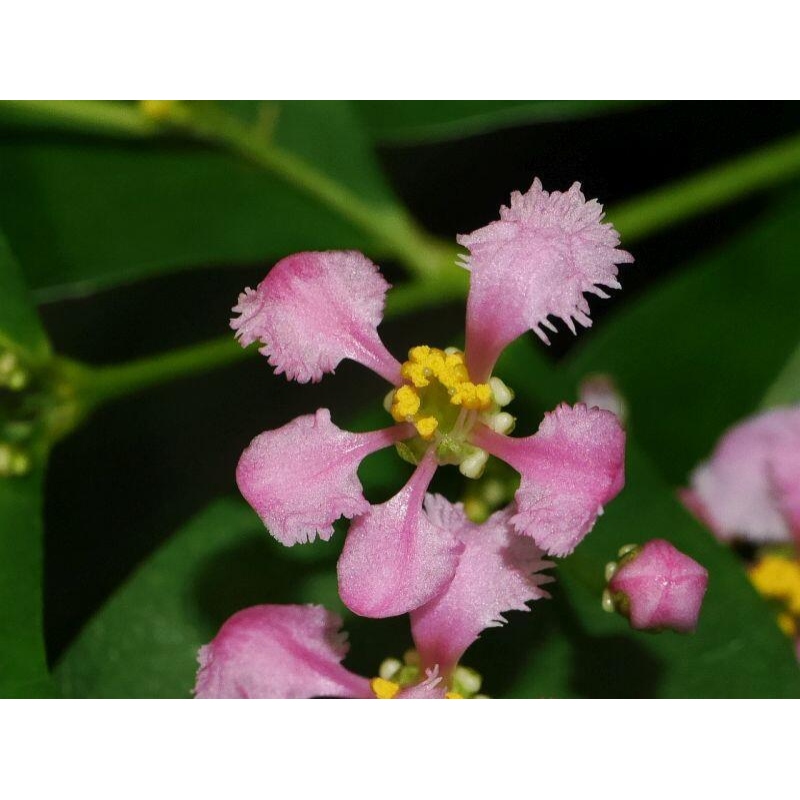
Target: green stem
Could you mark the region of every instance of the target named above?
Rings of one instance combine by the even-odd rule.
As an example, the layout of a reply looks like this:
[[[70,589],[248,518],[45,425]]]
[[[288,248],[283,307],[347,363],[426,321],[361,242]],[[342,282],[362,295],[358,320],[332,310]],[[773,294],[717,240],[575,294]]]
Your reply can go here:
[[[454,258],[455,248],[439,241],[420,228],[403,206],[396,204],[379,206],[369,202],[295,154],[277,145],[256,126],[248,125],[232,115],[206,106],[199,110],[189,104],[177,103],[168,118],[178,131],[226,150],[260,167],[313,198],[372,237],[376,246],[402,262],[415,277],[424,280],[446,273]]]
[[[800,174],[800,136],[797,135],[666,186],[617,207],[608,215],[620,232],[624,244],[664,230],[693,216],[713,210],[761,189],[789,181]]]
[[[110,400],[179,378],[186,377],[248,358],[256,349],[245,350],[234,341],[232,334],[195,345],[161,353],[151,357],[135,360],[121,364],[95,368],[62,359],[62,370],[76,388],[81,411],[85,413]]]
[[[102,101],[2,101],[4,119],[25,125],[30,124],[40,127],[52,126],[71,131],[138,138],[154,136],[163,130],[161,126],[141,113],[136,105],[118,102]]]

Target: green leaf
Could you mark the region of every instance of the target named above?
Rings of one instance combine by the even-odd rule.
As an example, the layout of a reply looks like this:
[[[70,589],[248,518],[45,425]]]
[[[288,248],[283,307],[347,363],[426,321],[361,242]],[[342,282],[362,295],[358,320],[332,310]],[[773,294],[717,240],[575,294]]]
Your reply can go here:
[[[357,108],[374,139],[380,142],[394,144],[408,144],[465,137],[498,129],[534,123],[568,120],[630,109],[641,104],[637,101],[510,100],[428,101],[362,101],[357,104]]]
[[[25,476],[0,477],[0,697],[32,697],[50,695],[52,690],[46,666],[42,621],[42,490],[44,467],[40,466]],[[48,352],[47,341],[34,309],[28,298],[16,264],[5,242],[0,235],[0,344],[22,349],[35,358],[43,356]]]
[[[0,232],[0,283],[2,287],[0,294],[0,343],[23,347],[32,357],[40,357],[49,353],[49,347],[37,313],[28,296],[28,291],[17,264],[5,239]]]
[[[726,428],[757,410],[766,387],[770,385],[800,342],[800,315],[797,310],[800,282],[797,254],[800,250],[800,195],[794,194],[726,245],[699,258],[618,312],[569,359],[567,367],[573,385],[589,372],[607,372],[613,377],[630,406],[630,424],[640,443],[671,482],[683,485],[691,468],[708,453]],[[629,269],[646,269],[646,265],[633,264]]]
[[[468,661],[487,674],[487,692],[497,685],[510,696],[800,697],[800,675],[790,641],[778,629],[773,611],[752,589],[735,554],[715,540],[677,501],[673,491],[632,436],[628,436],[626,485],[573,556],[557,564],[554,600],[535,603],[531,615],[512,614],[511,641],[503,640],[500,659],[488,658],[492,640],[499,648],[501,635],[490,631]],[[693,636],[634,632],[622,618],[601,611],[604,564],[615,559],[620,546],[630,543],[641,543],[653,538],[665,538],[704,565],[709,571],[709,586],[698,630]],[[523,405],[534,405],[541,359],[529,340],[520,340],[507,355],[503,366]],[[563,373],[552,375],[546,401],[557,395],[569,400],[572,393]]]
[[[80,292],[181,268],[254,262],[279,258],[295,250],[338,248],[369,249],[371,243],[362,232],[296,188],[244,161],[210,148],[169,139],[139,141],[55,136],[44,130],[36,136],[7,133],[0,141],[0,220],[25,269],[29,284],[45,298]],[[342,102],[299,102],[279,104],[274,133],[276,142],[378,207],[393,208],[396,204],[350,105]],[[0,105],[0,117],[9,110]]]
[[[315,577],[308,564],[284,559],[249,507],[231,500],[217,502],[176,534],[130,578],[90,622],[58,665],[55,676],[63,694],[68,697],[136,697],[173,698],[188,697],[194,684],[197,648],[211,639],[223,621],[235,611],[259,602],[302,602],[304,581]]]
[[[389,653],[400,654],[411,645],[405,620],[376,621],[355,617],[339,602],[335,563],[344,540],[344,525],[339,525],[333,540],[288,548],[273,540],[253,511],[241,500],[226,499],[216,502],[175,534],[131,576],[89,622],[59,662],[54,673],[61,692],[67,697],[136,697],[175,698],[188,697],[194,684],[197,648],[211,640],[223,622],[236,611],[260,603],[319,603],[343,616],[353,647],[353,656],[347,659],[351,668],[374,675],[381,660]],[[371,497],[386,496],[400,486],[408,470],[391,449],[371,455],[361,466],[360,476]],[[369,427],[370,416],[360,417],[355,428]]]
[[[0,479],[0,697],[36,697],[53,695],[53,689],[46,666],[42,621],[42,539],[43,470],[38,469],[26,476]]]

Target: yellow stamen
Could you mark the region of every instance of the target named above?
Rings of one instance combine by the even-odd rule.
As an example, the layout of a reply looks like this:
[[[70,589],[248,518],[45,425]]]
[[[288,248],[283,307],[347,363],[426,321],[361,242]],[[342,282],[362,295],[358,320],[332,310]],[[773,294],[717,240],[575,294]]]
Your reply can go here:
[[[428,416],[416,420],[414,424],[418,432],[422,438],[428,440],[433,436],[438,426],[438,420],[432,416]]]
[[[429,409],[421,409],[424,404],[422,391],[436,381],[446,390],[450,403],[470,410],[483,411],[489,408],[494,400],[490,384],[475,384],[470,381],[463,354],[457,351],[449,352],[423,345],[411,348],[408,360],[402,365],[401,374],[406,383],[395,391],[390,412],[397,422],[412,422],[423,439],[431,439],[439,427],[440,419]]]
[[[797,624],[792,616],[785,612],[783,612],[778,615],[778,625],[786,636],[792,638],[796,638],[798,631]]]
[[[770,554],[763,557],[750,571],[750,579],[756,589],[766,598],[780,602],[784,609],[778,616],[778,624],[787,636],[796,636],[798,629],[797,620],[800,616],[800,563],[796,560]]]
[[[445,699],[465,699],[462,695],[456,692],[447,692],[445,695]]]
[[[378,699],[392,699],[400,690],[400,685],[392,681],[379,677],[371,679],[370,685],[373,692]]]
[[[416,415],[420,407],[420,398],[413,388],[407,385],[403,385],[395,392],[393,401],[390,412],[396,421],[404,421],[409,417]]]

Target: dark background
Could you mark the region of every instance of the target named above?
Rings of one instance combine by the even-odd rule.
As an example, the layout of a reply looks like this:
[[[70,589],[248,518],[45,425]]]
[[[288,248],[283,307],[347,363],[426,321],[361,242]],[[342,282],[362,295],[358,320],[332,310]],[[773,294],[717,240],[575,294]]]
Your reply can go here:
[[[325,404],[342,412],[359,408],[385,393],[381,380],[348,361],[319,385],[296,386],[273,376],[264,359],[253,360],[150,390],[100,409],[89,425],[58,445],[51,460],[46,497],[46,632],[50,659],[54,661],[92,613],[141,560],[190,517],[216,497],[236,492],[234,469],[240,453],[254,435]],[[456,141],[381,149],[380,157],[391,183],[419,221],[431,231],[449,239],[492,220],[513,189],[526,190],[536,175],[547,189],[565,189],[577,179],[588,197],[598,197],[607,209],[628,198],[798,130],[800,105],[792,103],[690,103],[659,104],[603,117],[519,127]],[[226,334],[230,308],[245,285],[255,286],[271,264],[265,263],[173,275],[103,292],[88,298],[45,304],[41,310],[49,333],[62,354],[98,364],[120,361]],[[756,195],[719,215],[702,217],[631,246],[637,262],[622,272],[623,291],[611,300],[593,304],[595,325],[695,254],[722,241],[761,210],[764,200]],[[463,327],[463,304],[386,323],[380,330],[396,355],[421,341],[440,346],[456,343]],[[558,335],[547,353],[558,359],[577,341],[567,332]],[[400,277],[393,264],[383,264],[390,279]],[[584,342],[593,334],[588,330],[577,342]]]

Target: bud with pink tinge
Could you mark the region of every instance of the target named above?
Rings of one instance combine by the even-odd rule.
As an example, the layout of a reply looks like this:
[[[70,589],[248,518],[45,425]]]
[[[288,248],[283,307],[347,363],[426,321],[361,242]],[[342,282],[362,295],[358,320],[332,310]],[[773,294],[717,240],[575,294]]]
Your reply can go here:
[[[707,570],[665,540],[655,539],[642,546],[625,547],[621,550],[619,563],[607,566],[608,588],[604,596],[604,606],[608,611],[615,610],[629,617],[633,629],[671,629],[681,633],[692,632],[696,627],[708,580]]]

